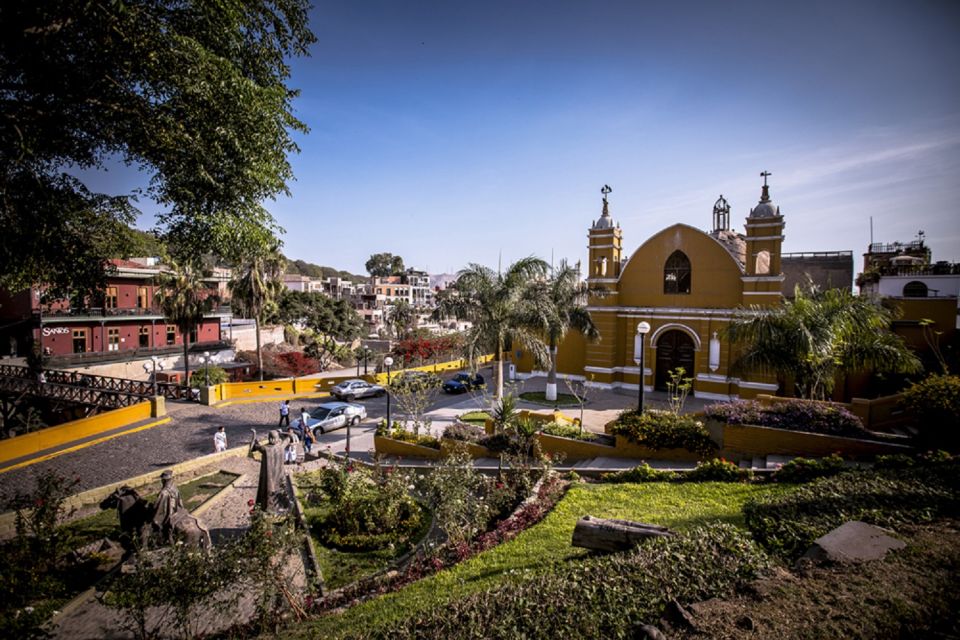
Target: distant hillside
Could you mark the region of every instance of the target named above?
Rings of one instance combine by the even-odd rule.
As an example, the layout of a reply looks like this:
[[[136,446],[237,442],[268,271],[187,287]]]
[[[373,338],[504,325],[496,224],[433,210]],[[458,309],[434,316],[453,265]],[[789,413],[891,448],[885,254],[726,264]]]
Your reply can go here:
[[[339,270],[330,267],[318,265],[301,260],[290,260],[288,257],[287,273],[303,275],[313,278],[324,278],[336,276],[356,282],[364,282],[368,280],[370,276],[353,274],[347,271]]]

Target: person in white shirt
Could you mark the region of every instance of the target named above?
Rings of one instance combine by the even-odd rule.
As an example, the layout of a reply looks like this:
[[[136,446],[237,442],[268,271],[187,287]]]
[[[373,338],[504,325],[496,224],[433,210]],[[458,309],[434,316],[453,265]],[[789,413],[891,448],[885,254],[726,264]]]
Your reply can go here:
[[[225,432],[225,428],[222,426],[220,426],[214,437],[215,452],[221,452],[227,450],[227,438]]]

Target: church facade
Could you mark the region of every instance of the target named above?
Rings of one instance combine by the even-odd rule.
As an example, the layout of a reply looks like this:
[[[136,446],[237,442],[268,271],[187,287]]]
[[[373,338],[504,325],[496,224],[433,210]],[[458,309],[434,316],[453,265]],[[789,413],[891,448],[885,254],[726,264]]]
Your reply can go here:
[[[605,187],[602,214],[589,228],[589,283],[593,289],[604,289],[604,295],[591,296],[588,307],[602,337],[593,343],[571,330],[558,349],[558,373],[573,378],[582,378],[597,386],[637,390],[641,377],[646,390],[666,390],[670,372],[682,367],[693,380],[692,393],[697,397],[721,400],[753,397],[762,393],[775,393],[779,387],[774,377],[756,374],[741,378],[731,374],[728,367],[737,357],[723,333],[738,307],[754,305],[769,306],[782,304],[784,280],[781,249],[784,239],[785,219],[771,199],[765,173],[760,199],[747,218],[743,235],[730,230],[730,207],[722,195],[713,207],[713,229],[709,233],[684,224],[671,225],[650,237],[624,260],[622,230],[610,214]],[[529,353],[518,347],[511,355],[521,375],[536,368]],[[636,337],[641,324],[650,330],[644,335],[643,370],[641,375]]]

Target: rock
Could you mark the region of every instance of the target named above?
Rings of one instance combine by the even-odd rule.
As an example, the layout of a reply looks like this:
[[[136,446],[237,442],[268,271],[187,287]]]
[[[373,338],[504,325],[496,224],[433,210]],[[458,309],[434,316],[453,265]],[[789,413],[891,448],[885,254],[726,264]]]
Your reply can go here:
[[[745,615],[738,618],[735,623],[738,628],[745,630],[753,631],[755,628],[755,624],[753,620],[750,616]]]
[[[635,640],[666,640],[666,637],[656,626],[645,624],[639,627],[634,635]]]
[[[664,611],[664,617],[674,628],[696,630],[696,624],[693,617],[678,601],[674,599],[667,604]]]
[[[889,550],[903,549],[907,544],[888,535],[885,530],[859,521],[849,521],[817,539],[801,558],[818,563],[831,562],[865,562],[883,558]]]

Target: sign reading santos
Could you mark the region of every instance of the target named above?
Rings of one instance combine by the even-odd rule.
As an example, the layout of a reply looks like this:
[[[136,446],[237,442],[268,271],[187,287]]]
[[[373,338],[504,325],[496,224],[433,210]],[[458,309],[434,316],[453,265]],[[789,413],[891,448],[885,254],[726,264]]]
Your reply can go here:
[[[70,329],[66,327],[43,327],[42,332],[44,337],[47,337],[58,334],[70,334]]]

